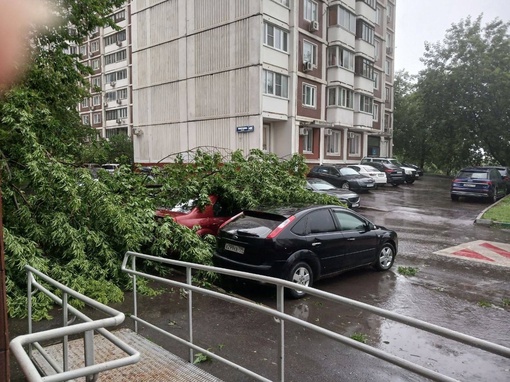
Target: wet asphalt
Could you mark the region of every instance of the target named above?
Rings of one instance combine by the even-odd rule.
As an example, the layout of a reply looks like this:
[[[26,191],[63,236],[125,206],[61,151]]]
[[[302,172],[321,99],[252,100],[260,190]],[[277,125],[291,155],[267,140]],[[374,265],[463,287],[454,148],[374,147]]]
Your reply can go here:
[[[476,240],[487,240],[510,244],[510,230],[473,224],[479,213],[489,206],[486,202],[473,200],[451,201],[449,195],[450,178],[426,176],[411,185],[387,186],[361,195],[362,207],[357,211],[378,224],[394,230],[399,234],[399,254],[392,269],[387,272],[377,272],[369,268],[348,272],[336,277],[317,282],[316,288],[438,325],[476,337],[510,347],[510,280],[508,268],[433,254],[438,250]],[[495,355],[391,321],[351,307],[339,305],[313,297],[286,301],[285,312],[350,337],[354,334],[363,334],[367,344],[462,381],[510,381],[510,359]],[[194,338],[198,344],[273,380],[278,378],[276,340],[279,328],[273,317],[269,317],[226,302],[219,302],[200,295],[194,295]],[[285,381],[423,381],[427,379],[292,324],[285,324]],[[180,291],[170,291],[160,296],[143,298],[139,303],[141,315],[177,335],[186,336],[187,320],[186,315],[187,299]],[[232,292],[265,305],[276,306],[273,288],[253,284],[229,283],[221,286]],[[226,381],[249,381],[253,380],[216,361],[206,361],[198,366]],[[141,327],[141,333],[185,359],[189,352],[180,345],[166,341],[148,329]],[[25,330],[26,322],[10,320],[11,338]],[[416,276],[405,276],[398,272],[398,267],[411,267],[417,270]],[[127,312],[132,311],[131,298],[127,293],[125,303],[115,307]],[[22,381],[16,362],[12,362],[12,381]]]

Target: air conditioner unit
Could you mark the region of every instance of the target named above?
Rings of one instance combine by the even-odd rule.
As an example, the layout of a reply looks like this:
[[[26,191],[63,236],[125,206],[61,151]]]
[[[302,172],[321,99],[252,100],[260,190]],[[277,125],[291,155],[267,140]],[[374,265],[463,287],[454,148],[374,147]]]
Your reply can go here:
[[[303,64],[303,71],[311,71],[313,68],[313,66],[312,62],[308,61],[305,61]]]
[[[124,121],[123,119],[117,119],[116,122],[117,124],[121,124],[125,122]]]
[[[305,136],[309,134],[309,130],[305,128],[300,128],[299,130],[299,134]]]
[[[324,134],[325,132],[325,135],[329,136],[333,134],[333,130],[328,128],[329,129],[325,129]]]
[[[353,132],[349,132],[348,135],[348,139],[352,139],[356,136],[355,135]]]
[[[121,47],[122,45],[122,41],[118,41],[116,42],[117,46]]]
[[[309,26],[309,30],[310,32],[314,32],[319,30],[319,22],[317,21],[311,21]]]
[[[132,132],[134,133],[132,134],[138,136],[143,135],[143,130],[140,128],[133,128]]]
[[[111,83],[110,81],[110,86],[113,87],[115,87],[116,83],[117,82],[113,81]]]
[[[122,100],[120,99],[118,99],[116,100],[117,104],[121,104],[122,102]]]

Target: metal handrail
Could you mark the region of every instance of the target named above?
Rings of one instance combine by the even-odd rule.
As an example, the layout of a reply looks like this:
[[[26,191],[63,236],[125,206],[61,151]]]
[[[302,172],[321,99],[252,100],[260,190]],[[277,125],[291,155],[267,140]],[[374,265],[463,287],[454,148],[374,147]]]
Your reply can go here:
[[[29,333],[15,338],[10,342],[10,348],[24,373],[27,380],[31,382],[40,381],[64,381],[85,376],[88,380],[94,380],[98,373],[138,362],[140,358],[140,353],[103,328],[118,326],[124,321],[125,317],[124,313],[115,310],[65,286],[34,268],[26,265],[28,284],[28,325]],[[86,345],[85,357],[87,357],[87,348],[92,346],[94,332],[100,333],[129,356],[118,359],[93,365],[87,364],[83,367],[72,370],[67,370],[67,336],[84,334]],[[49,296],[52,300],[63,308],[64,322],[63,327],[32,333],[32,297],[37,290]],[[43,350],[40,341],[53,340],[63,338],[63,366],[59,367],[58,362],[50,358]],[[83,302],[87,305],[111,317],[93,320],[66,302],[69,295]],[[36,348],[57,373],[46,377],[40,375],[32,359],[32,347]],[[55,288],[63,292],[63,298],[58,297],[35,279],[34,275]],[[79,318],[85,322],[68,326],[67,318],[69,313]],[[24,350],[27,345],[29,350]]]
[[[210,357],[230,365],[256,379],[263,381],[268,381],[265,377],[231,362],[193,343],[192,292],[196,292],[240,305],[269,315],[280,319],[280,332],[278,340],[278,359],[279,381],[284,382],[285,361],[284,346],[285,341],[284,328],[284,321],[292,322],[303,327],[324,335],[339,342],[412,372],[435,381],[446,381],[451,382],[457,380],[386,352],[287,314],[283,312],[285,288],[296,289],[296,284],[285,280],[244,272],[162,258],[134,252],[127,252],[122,263],[122,271],[132,275],[134,287],[134,312],[131,317],[135,320],[135,331],[137,331],[137,322],[141,322],[157,330],[162,334],[188,346],[190,350],[190,362],[193,362],[193,350],[197,350]],[[137,276],[159,282],[170,286],[182,288],[188,292],[188,314],[189,326],[188,341],[165,331],[138,317],[137,310],[136,281]],[[510,348],[471,336],[423,321],[357,301],[313,288],[299,285],[299,289],[311,295],[326,299],[330,301],[355,307],[409,326],[429,332],[503,357],[510,358]],[[250,301],[197,286],[192,285],[192,270],[198,270],[247,279],[274,285],[277,289],[277,309],[259,305]],[[135,270],[137,258],[179,267],[186,268],[186,283],[176,281]],[[131,258],[131,267],[127,266]]]

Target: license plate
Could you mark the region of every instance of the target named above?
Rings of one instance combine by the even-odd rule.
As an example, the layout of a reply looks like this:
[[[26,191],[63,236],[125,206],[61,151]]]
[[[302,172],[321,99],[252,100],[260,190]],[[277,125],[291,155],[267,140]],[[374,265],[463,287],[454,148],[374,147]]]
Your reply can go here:
[[[225,250],[226,250],[241,254],[244,254],[245,248],[243,247],[238,246],[226,243],[225,246]]]
[[[477,186],[474,184],[464,184],[465,187],[469,187],[474,188]]]
[[[368,189],[369,188],[374,187],[374,184],[367,184]]]

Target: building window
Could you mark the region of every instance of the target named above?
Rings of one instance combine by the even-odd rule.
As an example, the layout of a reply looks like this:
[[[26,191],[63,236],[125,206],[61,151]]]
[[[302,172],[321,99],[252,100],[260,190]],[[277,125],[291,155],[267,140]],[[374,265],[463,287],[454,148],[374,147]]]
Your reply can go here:
[[[385,87],[385,102],[390,103],[391,101],[391,91],[390,87]]]
[[[375,61],[377,61],[380,59],[381,55],[381,49],[382,43],[381,45],[381,40],[380,40],[376,38],[374,40],[374,51]]]
[[[90,125],[90,117],[87,113],[87,115],[83,115],[82,118],[82,124],[85,125]]]
[[[362,76],[371,80],[373,80],[374,76],[374,66],[372,62],[360,56],[358,56],[357,58],[356,56],[356,61],[355,74]]]
[[[100,67],[100,63],[99,59],[96,59],[92,60],[92,69],[94,70],[98,70]]]
[[[338,131],[332,130],[334,131],[330,135],[326,135],[325,137],[326,153],[328,154],[335,155],[339,155],[340,153],[340,132]]]
[[[303,84],[303,89],[302,87],[303,92],[302,101],[303,105],[309,107],[316,107],[316,93],[317,89],[316,86],[314,86],[307,84]]]
[[[110,54],[104,56],[104,61],[105,65],[111,64],[123,61],[125,61],[127,57],[126,53],[126,49]]]
[[[264,44],[266,45],[285,52],[288,52],[288,32],[273,25],[265,22],[264,25]]]
[[[389,114],[385,114],[384,117],[384,131],[386,132],[390,132],[391,128],[391,118]]]
[[[337,19],[338,25],[339,25],[343,28],[354,34],[356,33],[356,15],[344,8],[340,6],[339,5],[337,15],[338,13],[338,21]]]
[[[376,11],[376,20],[375,20],[377,25],[382,26],[383,24],[383,9],[379,6],[377,6]]]
[[[92,98],[92,102],[93,106],[99,106],[101,102],[101,96],[99,95],[94,95]]]
[[[359,96],[359,111],[372,114],[373,112],[373,100],[371,97],[361,94]]]
[[[108,139],[114,136],[119,135],[128,135],[127,128],[128,127],[123,127],[119,128],[112,128],[106,129],[106,138]]]
[[[359,134],[354,134],[351,136],[353,137],[348,139],[349,155],[360,155],[361,138]]]
[[[92,83],[93,87],[101,88],[101,77],[96,77],[92,78]]]
[[[263,74],[264,78],[264,94],[274,95],[279,97],[288,98],[288,77],[284,75],[270,71],[264,70]]]
[[[91,52],[95,52],[99,51],[99,41],[96,40],[96,41],[91,42],[90,47]]]
[[[309,128],[305,129],[306,134],[304,135],[303,136],[303,152],[310,153],[314,152],[313,151],[313,129],[307,129]]]
[[[101,113],[94,113],[93,116],[93,123],[96,124],[100,124],[101,122]]]
[[[125,79],[127,78],[127,69],[124,69],[119,71],[106,74],[105,77],[105,83],[110,83],[114,82],[118,80]]]
[[[126,118],[127,116],[127,108],[119,108],[121,109],[110,110],[106,111],[106,120],[108,121]]]
[[[317,66],[317,45],[311,43],[305,40],[304,42],[303,40],[303,62],[310,62],[315,66]]]
[[[285,6],[288,7],[289,7],[289,4],[290,0],[274,0],[279,3],[280,3]]]
[[[79,49],[79,52],[82,57],[86,57],[87,55],[87,45],[81,45]]]
[[[386,75],[390,76],[391,74],[391,61],[387,59],[386,58],[385,65],[385,71]]]
[[[127,99],[128,97],[127,87],[123,89],[119,89],[117,92],[117,99]]]
[[[318,18],[318,5],[315,1],[309,0],[304,0],[304,18],[309,21],[319,21]]]
[[[373,76],[374,86],[374,90],[378,90],[379,88],[379,81],[380,83],[379,76],[379,72],[378,72],[375,70],[374,69]]]
[[[108,36],[104,38],[104,45],[107,46],[114,44],[118,43],[116,42],[121,42],[126,40],[126,32],[127,31],[123,30]]]
[[[393,4],[389,3],[388,2],[387,9],[387,16],[388,22],[392,21],[393,17]]]
[[[346,108],[353,109],[353,103],[354,93],[352,90],[342,87],[333,87],[328,89],[328,106],[338,106]]]
[[[373,27],[367,23],[362,20],[358,19],[357,22],[356,38],[362,39],[368,43],[373,45],[374,43],[374,37],[375,31]]]
[[[126,19],[126,15],[125,10],[122,10],[112,15],[112,19],[114,22],[118,22],[122,21]]]
[[[374,122],[378,122],[379,120],[379,105],[374,103],[373,108],[373,118]]]
[[[376,0],[361,0],[365,3],[371,7],[371,8],[376,9]]]
[[[328,66],[339,66],[349,70],[354,70],[354,53],[342,47],[338,46],[328,47]]]
[[[81,103],[81,107],[84,108],[89,106],[89,100],[88,98],[84,98]]]

